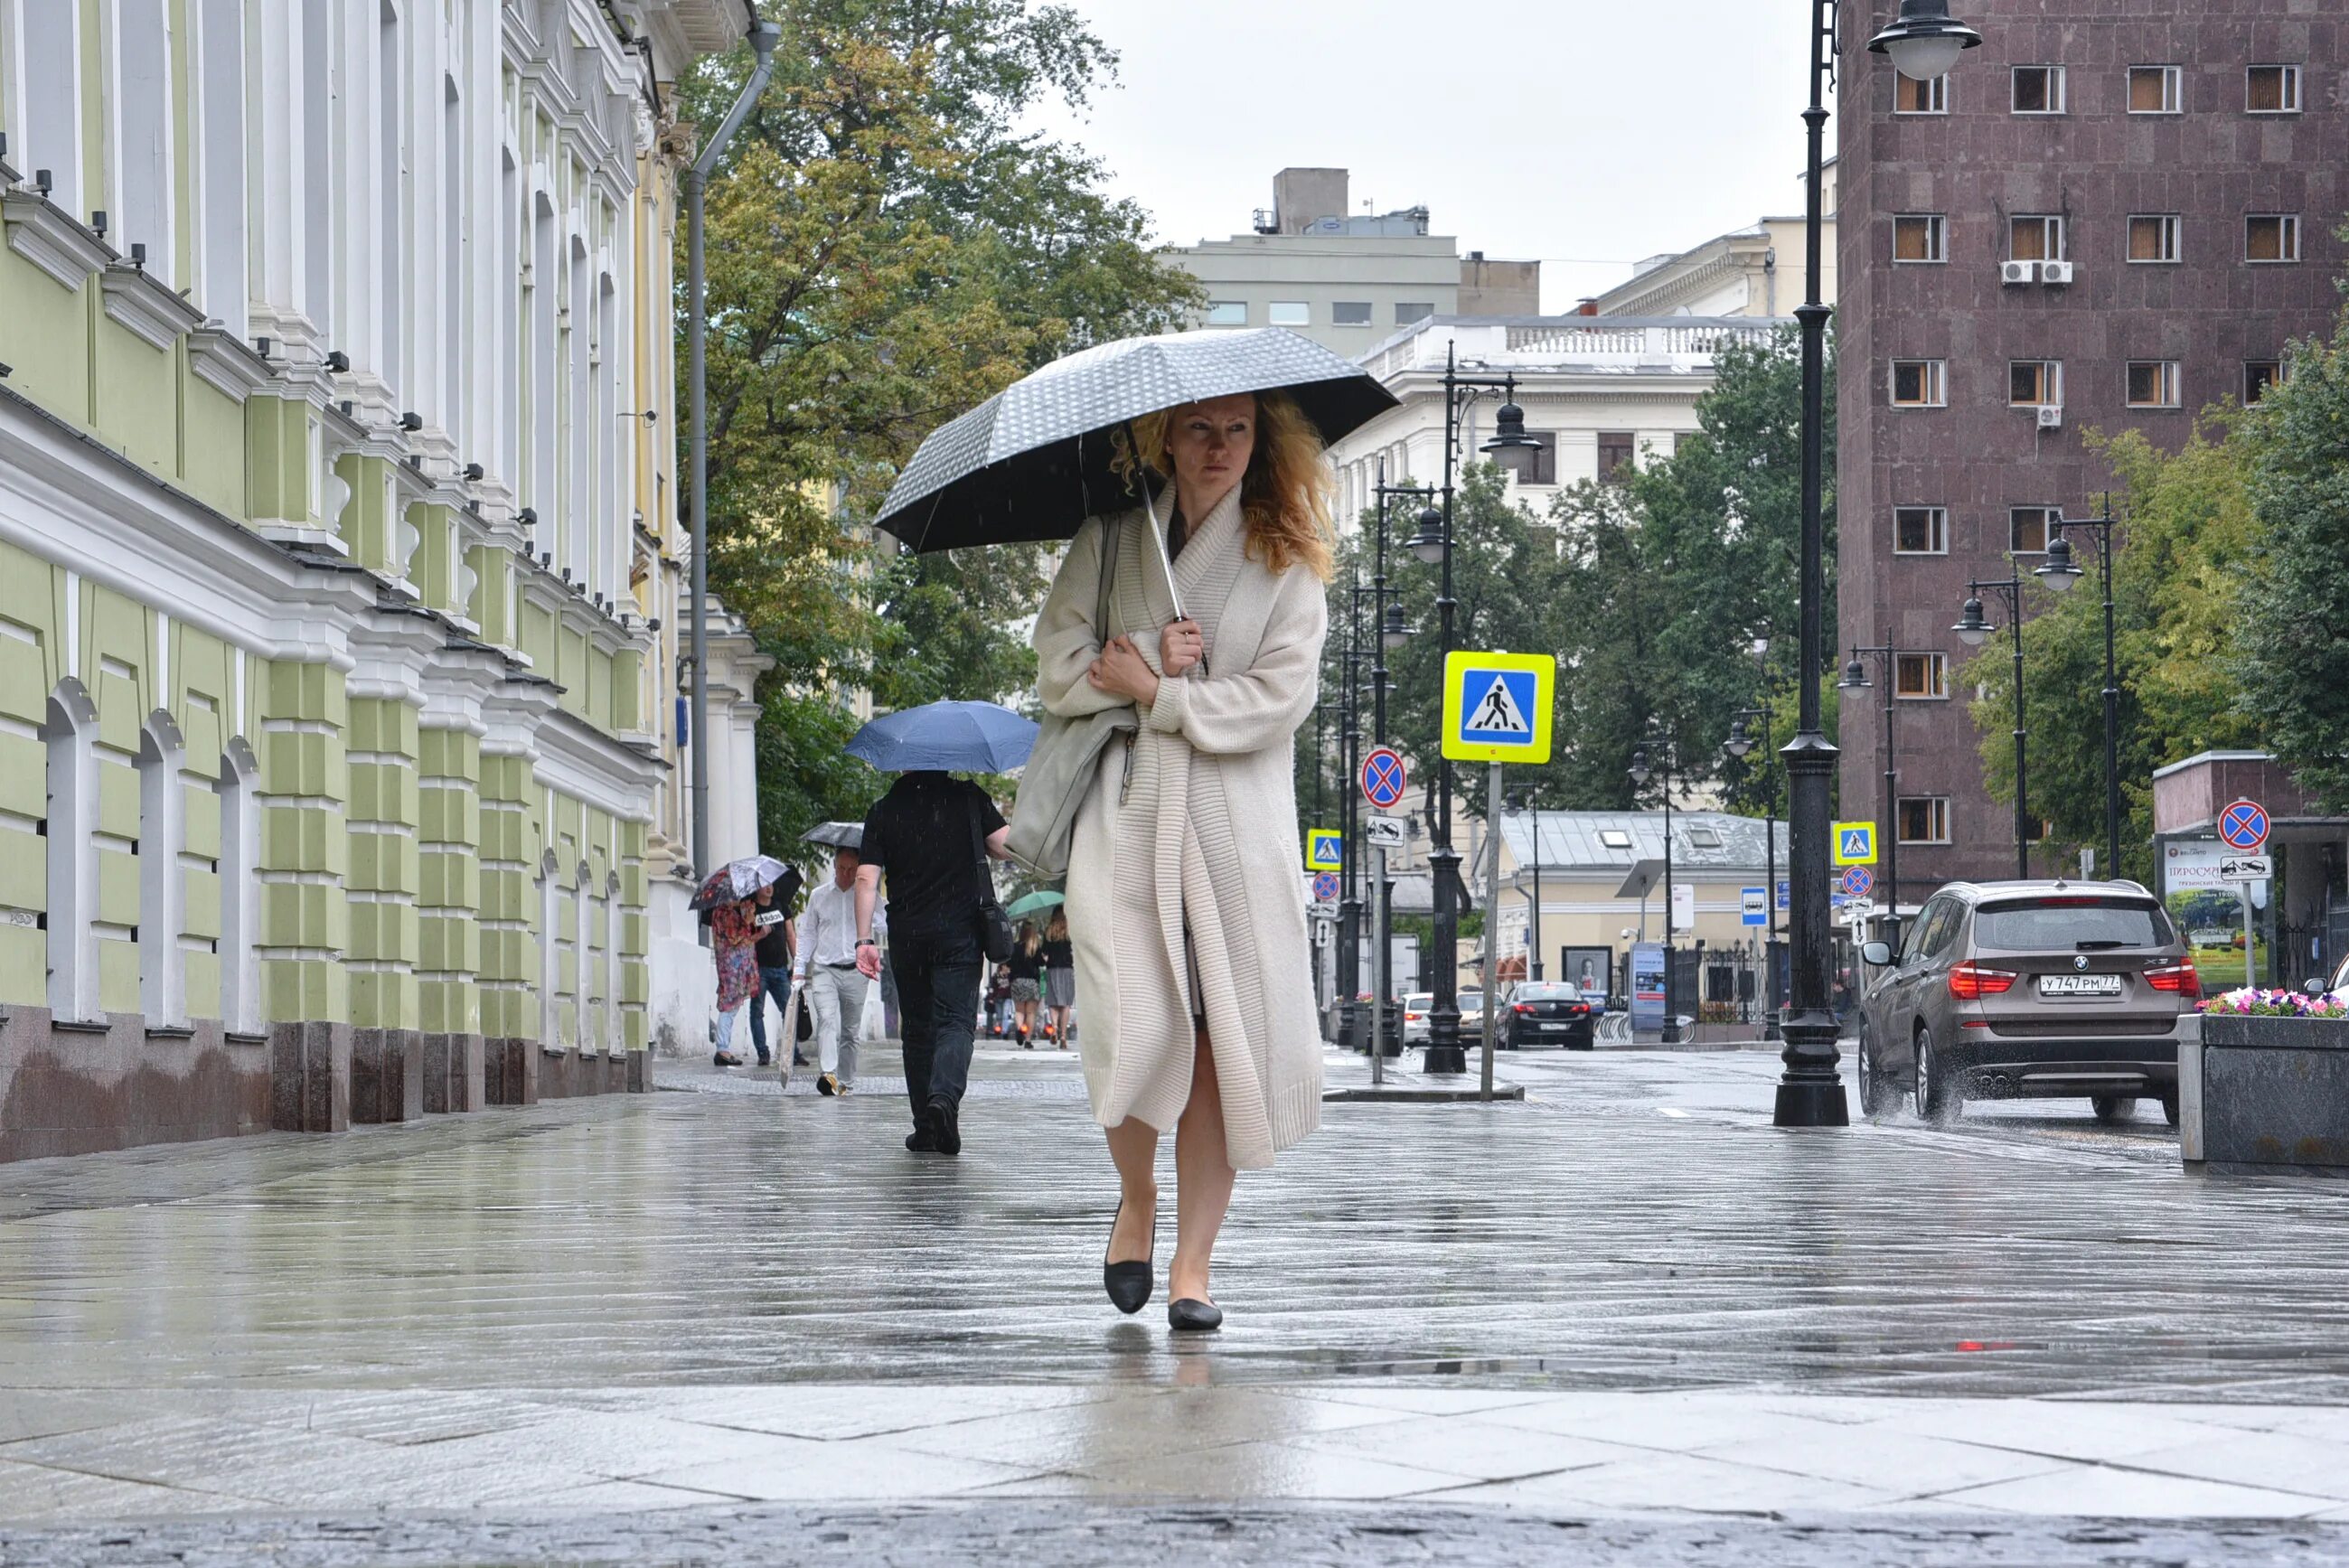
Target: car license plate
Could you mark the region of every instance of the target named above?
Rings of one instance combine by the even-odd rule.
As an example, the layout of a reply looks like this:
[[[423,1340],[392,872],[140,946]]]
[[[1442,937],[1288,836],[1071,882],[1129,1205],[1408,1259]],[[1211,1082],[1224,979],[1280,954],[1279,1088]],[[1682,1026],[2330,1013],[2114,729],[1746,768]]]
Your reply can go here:
[[[2122,992],[2121,977],[2117,975],[2092,974],[2088,975],[2044,975],[2039,979],[2040,995],[2045,996],[2117,997]]]

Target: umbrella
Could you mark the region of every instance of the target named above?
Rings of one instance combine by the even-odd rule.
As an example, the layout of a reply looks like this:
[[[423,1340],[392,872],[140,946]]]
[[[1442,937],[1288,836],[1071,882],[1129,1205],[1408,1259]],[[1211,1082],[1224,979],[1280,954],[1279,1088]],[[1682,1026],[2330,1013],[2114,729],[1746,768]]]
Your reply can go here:
[[[949,700],[886,715],[864,725],[845,748],[880,771],[903,772],[924,770],[999,773],[1022,766],[1032,749],[1040,728],[1037,723],[995,703]]]
[[[838,849],[857,850],[861,848],[862,822],[825,821],[802,835],[802,841]]]
[[[1061,905],[1064,903],[1064,895],[1059,892],[1046,890],[1029,893],[1015,901],[1008,906],[1006,913],[1014,918],[1020,918]]]
[[[916,552],[1070,538],[1087,517],[1137,500],[1111,469],[1112,432],[1140,416],[1199,400],[1246,392],[1283,390],[1295,398],[1326,441],[1333,441],[1397,404],[1397,399],[1359,365],[1293,332],[1268,327],[1128,338],[1088,348],[1050,364],[932,433],[903,470],[874,522]]]
[[[711,875],[696,892],[689,906],[697,911],[753,896],[759,890],[800,874],[773,857],[758,855],[736,860]]]

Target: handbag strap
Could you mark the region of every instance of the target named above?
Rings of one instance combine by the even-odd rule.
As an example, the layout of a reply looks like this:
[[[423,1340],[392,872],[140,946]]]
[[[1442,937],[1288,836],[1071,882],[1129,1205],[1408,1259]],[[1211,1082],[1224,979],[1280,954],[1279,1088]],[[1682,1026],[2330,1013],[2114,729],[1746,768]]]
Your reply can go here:
[[[1094,629],[1098,645],[1105,646],[1110,638],[1109,624],[1120,544],[1124,528],[1122,517],[1112,517],[1102,520],[1102,538]]]
[[[967,797],[967,806],[977,872],[978,875],[978,898],[982,910],[988,903],[997,901],[992,871],[987,852],[978,808],[978,789],[973,785],[971,796]]]

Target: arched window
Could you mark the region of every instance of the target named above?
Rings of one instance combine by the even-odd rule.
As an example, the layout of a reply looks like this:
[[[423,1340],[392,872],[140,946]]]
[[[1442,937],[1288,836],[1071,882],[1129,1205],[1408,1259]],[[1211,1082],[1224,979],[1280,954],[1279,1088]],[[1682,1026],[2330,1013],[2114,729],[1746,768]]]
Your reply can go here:
[[[47,863],[47,1002],[54,1018],[68,1022],[99,1020],[98,972],[94,920],[97,904],[97,852],[93,834],[97,819],[97,764],[93,747],[98,715],[81,683],[69,678],[60,684],[48,701],[43,732],[47,751],[47,813],[42,823]]]
[[[185,806],[181,776],[184,748],[180,732],[169,715],[158,710],[142,728],[136,761],[140,804],[138,858],[140,896],[138,934],[140,1010],[150,1027],[181,1027],[186,1024],[184,965],[179,943],[185,922],[185,884],[179,858],[185,840]]]
[[[229,1033],[252,1035],[262,1031],[257,940],[260,819],[258,759],[242,738],[232,740],[223,755],[216,789],[220,797],[221,832],[219,965],[222,1026]]]

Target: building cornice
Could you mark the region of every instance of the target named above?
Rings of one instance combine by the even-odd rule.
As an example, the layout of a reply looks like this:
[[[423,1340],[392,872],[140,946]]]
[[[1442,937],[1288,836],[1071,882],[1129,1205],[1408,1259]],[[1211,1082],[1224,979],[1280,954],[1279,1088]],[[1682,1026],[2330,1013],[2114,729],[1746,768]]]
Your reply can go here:
[[[98,235],[37,191],[16,189],[0,192],[0,224],[5,224],[10,247],[66,288],[78,292],[88,276],[115,262],[119,254]]]
[[[269,363],[261,359],[244,342],[217,323],[208,322],[189,333],[187,343],[190,368],[198,377],[240,403],[270,386],[275,378]]]
[[[104,314],[157,350],[169,352],[180,338],[203,325],[206,317],[184,299],[150,276],[140,265],[116,262],[106,266],[99,274]]]

